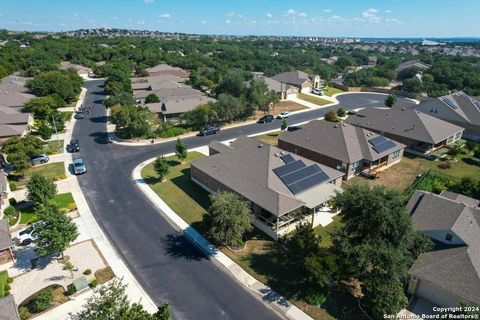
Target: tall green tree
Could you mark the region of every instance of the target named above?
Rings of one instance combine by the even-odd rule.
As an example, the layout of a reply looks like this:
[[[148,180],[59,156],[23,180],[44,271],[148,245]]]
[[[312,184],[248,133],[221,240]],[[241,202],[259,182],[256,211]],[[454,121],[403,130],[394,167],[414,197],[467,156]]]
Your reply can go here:
[[[42,205],[38,208],[37,213],[40,223],[36,224],[35,229],[37,235],[34,241],[38,248],[37,251],[41,256],[54,253],[61,253],[63,258],[63,252],[78,236],[77,226],[70,217],[60,212],[57,206],[53,204],[49,204],[45,205]]]
[[[215,241],[228,245],[239,245],[243,243],[243,237],[246,232],[253,230],[253,215],[247,202],[243,200],[236,194],[229,192],[222,191],[210,197],[212,203],[205,217],[205,222],[208,227],[208,232]]]
[[[116,127],[116,133],[121,137],[128,138],[149,137],[157,128],[159,121],[157,115],[145,107],[139,107],[132,105],[127,106],[116,106],[111,108],[111,121]]]
[[[385,106],[389,107],[389,108],[393,107],[393,106],[396,102],[397,101],[397,97],[395,95],[392,94],[388,95],[388,96],[385,101]]]
[[[163,181],[166,175],[168,175],[169,171],[170,171],[170,167],[167,160],[164,156],[161,156],[157,157],[153,164],[155,172],[158,174],[160,181]]]
[[[160,100],[158,96],[156,94],[152,93],[153,94],[149,94],[145,99],[145,102],[146,104],[151,103],[156,103],[160,102]]]
[[[57,189],[55,183],[45,176],[40,175],[35,172],[31,177],[27,184],[27,196],[28,200],[33,201],[36,206],[45,205],[49,203],[53,199],[57,193]]]
[[[177,157],[180,161],[182,163],[184,162],[188,155],[188,148],[186,144],[179,138],[177,138],[177,140],[175,148],[175,152]]]

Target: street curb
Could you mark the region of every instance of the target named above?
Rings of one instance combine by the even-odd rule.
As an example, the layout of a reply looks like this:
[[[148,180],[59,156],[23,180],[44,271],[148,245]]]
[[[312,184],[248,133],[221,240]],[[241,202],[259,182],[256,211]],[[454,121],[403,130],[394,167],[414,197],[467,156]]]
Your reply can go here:
[[[254,278],[200,234],[172,210],[150,187],[141,176],[141,170],[156,159],[151,158],[136,166],[132,172],[132,179],[135,184],[161,213],[165,217],[178,229],[186,235],[192,242],[209,256],[229,271],[232,276],[252,293],[256,296],[260,298],[262,302],[287,318],[291,320],[314,320],[285,298]],[[163,156],[169,156],[174,154],[167,154]],[[195,149],[189,150],[194,151]]]

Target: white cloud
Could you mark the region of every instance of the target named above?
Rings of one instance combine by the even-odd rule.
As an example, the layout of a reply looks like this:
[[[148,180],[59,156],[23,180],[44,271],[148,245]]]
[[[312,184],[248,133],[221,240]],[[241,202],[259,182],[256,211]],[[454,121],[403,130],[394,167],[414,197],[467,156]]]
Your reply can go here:
[[[231,11],[233,12],[230,12],[226,13],[226,16],[230,17],[235,15],[235,12]]]
[[[159,14],[159,17],[162,18],[170,18],[171,17],[169,13],[162,13],[164,14]]]
[[[335,21],[340,22],[338,21],[343,21],[343,18],[341,16],[335,15],[333,17],[332,15],[329,19],[332,21]]]
[[[305,17],[308,15],[304,12],[302,12],[297,15],[300,17]]]
[[[325,13],[329,13],[333,11],[330,9],[324,9],[323,12]]]
[[[225,20],[225,23],[230,24],[232,22],[229,20]]]
[[[289,9],[287,12],[287,15],[294,15],[298,12],[297,11],[293,9]]]
[[[388,14],[392,13],[392,10],[388,9],[384,11],[386,12],[384,13],[388,13]]]
[[[272,18],[274,16],[270,13],[266,13],[266,15],[268,18]]]
[[[139,21],[136,23],[139,25],[144,25],[145,23],[145,21],[143,20]]]
[[[114,20],[118,20],[119,18],[115,16],[113,18]]]
[[[361,16],[367,21],[371,23],[379,23],[381,20],[381,18],[376,14],[380,11],[377,9],[373,8],[369,8],[361,13]]]
[[[391,24],[403,24],[403,22],[396,18],[388,18],[384,20],[386,21],[384,22]]]
[[[144,3],[149,4],[153,3],[155,1],[153,0],[144,0]]]
[[[203,24],[207,24],[207,21],[203,20],[200,22]]]

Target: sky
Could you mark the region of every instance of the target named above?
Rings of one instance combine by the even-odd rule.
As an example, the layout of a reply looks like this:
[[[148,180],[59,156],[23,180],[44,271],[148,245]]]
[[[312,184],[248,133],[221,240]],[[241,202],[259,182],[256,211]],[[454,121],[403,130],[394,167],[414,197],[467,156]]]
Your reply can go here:
[[[418,37],[422,38],[445,37],[480,37],[480,0],[312,0],[308,1],[300,0],[107,0],[0,0],[0,29],[34,31],[64,31],[85,28],[97,28],[106,27],[204,34],[314,36],[337,37]]]

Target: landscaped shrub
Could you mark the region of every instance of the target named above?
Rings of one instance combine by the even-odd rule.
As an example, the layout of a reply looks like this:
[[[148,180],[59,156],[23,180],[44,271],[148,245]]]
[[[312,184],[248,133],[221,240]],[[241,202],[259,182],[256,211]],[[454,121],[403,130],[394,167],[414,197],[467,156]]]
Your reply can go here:
[[[72,202],[73,203],[69,203],[67,206],[69,210],[69,211],[73,211],[77,209],[77,207],[76,203]]]
[[[348,115],[355,115],[358,113],[356,111],[350,110],[345,113]]]
[[[8,277],[7,279],[7,283],[9,284],[13,283],[14,279],[12,277]]]
[[[53,292],[53,290],[49,288],[40,291],[34,296],[32,305],[34,309],[34,311],[38,313],[43,311],[47,309],[50,305],[54,297]]]
[[[11,198],[9,199],[9,203],[11,206],[15,206],[17,204],[17,200],[15,198]]]
[[[333,110],[328,111],[325,115],[325,117],[324,117],[326,121],[333,122],[337,122],[339,121],[337,117],[336,112]]]
[[[82,273],[85,275],[90,275],[92,273],[91,269],[87,269]]]
[[[337,110],[337,116],[340,117],[345,117],[346,115],[345,109],[341,107]]]
[[[480,159],[478,158],[464,158],[463,161],[468,164],[479,166],[480,166]]]
[[[17,184],[14,182],[10,182],[9,185],[11,191],[13,191],[17,190]]]
[[[55,181],[62,180],[67,178],[67,175],[65,174],[61,174],[63,175],[56,176],[54,179]]]
[[[67,208],[60,208],[59,211],[60,213],[65,214],[69,213],[71,211]]]
[[[73,284],[69,284],[67,287],[66,295],[68,296],[73,295],[76,291],[75,286]]]
[[[92,288],[96,287],[98,285],[98,281],[97,279],[93,279],[90,283],[89,286]]]
[[[187,131],[183,128],[177,127],[171,127],[160,132],[159,135],[162,138],[168,138],[178,136],[183,134]]]
[[[30,318],[30,313],[28,309],[29,308],[24,307],[20,307],[18,310],[19,314],[21,320],[26,320]]]
[[[323,292],[319,291],[311,290],[306,294],[305,298],[306,302],[312,305],[319,306],[323,304],[327,299],[327,294]]]
[[[453,166],[452,165],[450,161],[446,161],[441,163],[438,165],[438,168],[443,169],[449,169]]]
[[[4,211],[4,214],[8,216],[12,216],[16,214],[16,209],[12,206],[7,207]]]

